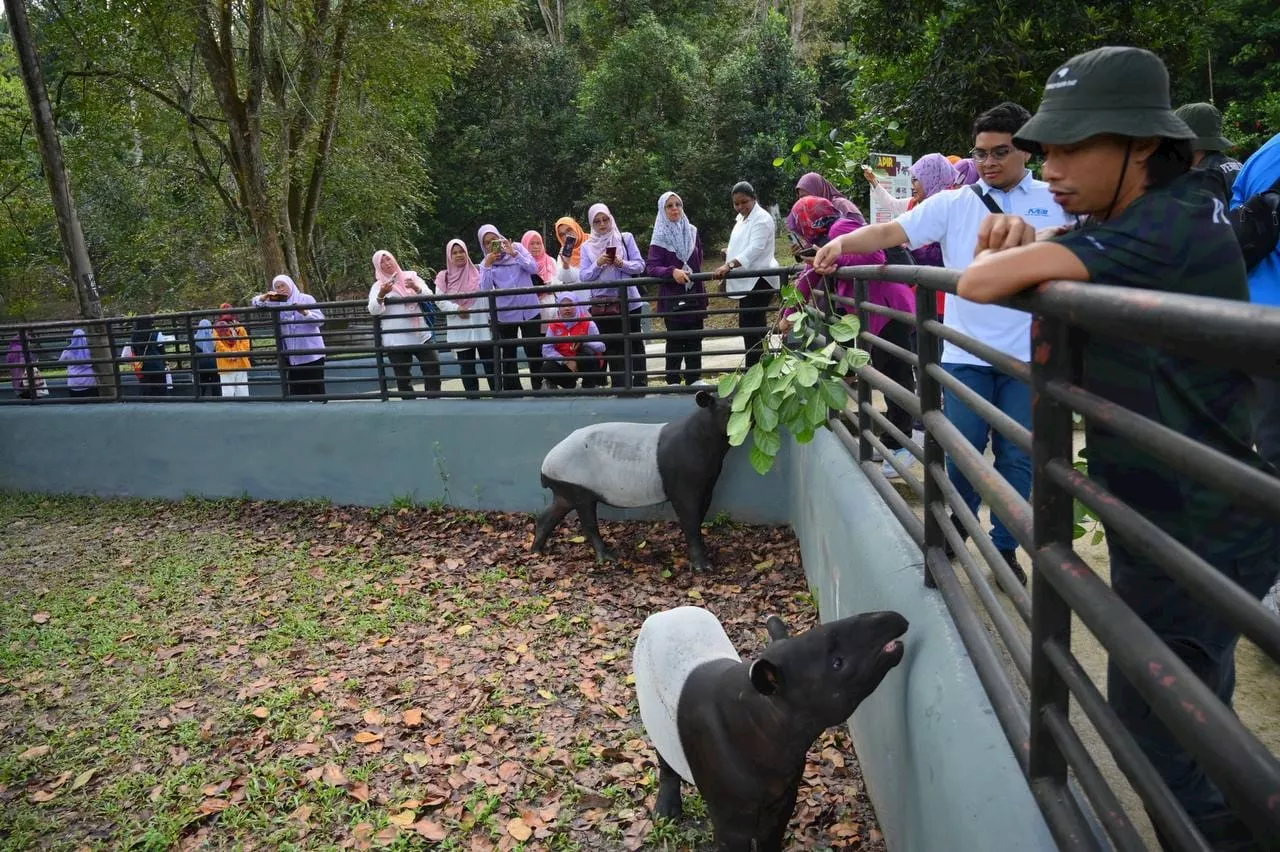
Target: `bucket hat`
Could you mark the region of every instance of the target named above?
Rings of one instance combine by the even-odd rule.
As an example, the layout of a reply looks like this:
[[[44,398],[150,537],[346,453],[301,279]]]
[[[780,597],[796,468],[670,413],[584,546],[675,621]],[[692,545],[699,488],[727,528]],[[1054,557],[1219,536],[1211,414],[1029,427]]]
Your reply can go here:
[[[1046,83],[1041,103],[1035,114],[1014,136],[1015,146],[1037,154],[1043,144],[1073,144],[1096,135],[1107,133],[1130,137],[1160,137],[1174,139],[1193,139],[1197,135],[1171,108],[1169,77],[1165,65],[1155,54],[1139,48],[1107,46],[1075,56],[1051,73]]]
[[[1225,152],[1235,146],[1222,135],[1222,116],[1220,111],[1211,103],[1199,102],[1181,106],[1175,111],[1175,115],[1183,120],[1191,129],[1195,135],[1193,142],[1193,150]]]

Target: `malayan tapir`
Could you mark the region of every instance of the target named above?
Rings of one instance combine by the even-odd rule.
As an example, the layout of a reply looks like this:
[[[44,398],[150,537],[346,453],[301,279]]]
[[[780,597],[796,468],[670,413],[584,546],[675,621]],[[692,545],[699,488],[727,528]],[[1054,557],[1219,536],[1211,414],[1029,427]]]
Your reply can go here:
[[[694,571],[710,568],[701,529],[728,447],[727,427],[732,404],[704,390],[694,396],[698,407],[686,417],[664,424],[605,422],[578,429],[553,447],[543,459],[540,482],[552,491],[555,499],[537,516],[533,552],[541,552],[553,530],[569,512],[576,509],[583,530],[600,562],[616,558],[600,536],[596,511],[598,502],[615,507],[644,507],[670,501],[684,534]]]
[[[790,638],[784,621],[773,615],[765,623],[771,642],[752,663],[742,662],[717,618],[704,608],[685,606],[650,615],[643,624],[634,648],[633,666],[642,722],[658,753],[659,783],[655,813],[672,820],[682,814],[680,779],[695,784],[707,806],[720,852],[780,852],[810,746],[825,729],[843,723],[903,657],[905,645],[897,639],[908,630],[908,621],[896,611],[874,612],[842,618]]]

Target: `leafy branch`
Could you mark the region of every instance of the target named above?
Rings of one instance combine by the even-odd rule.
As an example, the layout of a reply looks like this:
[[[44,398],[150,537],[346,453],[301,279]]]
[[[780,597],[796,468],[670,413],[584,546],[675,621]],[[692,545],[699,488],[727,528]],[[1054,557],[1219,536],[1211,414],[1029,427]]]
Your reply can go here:
[[[792,317],[792,346],[785,335],[771,334],[766,340],[777,340],[777,344],[766,347],[760,361],[744,372],[738,371],[722,378],[718,388],[721,398],[732,398],[732,411],[727,428],[730,446],[741,446],[750,435],[752,442],[750,462],[761,476],[771,469],[782,444],[781,428],[790,431],[798,443],[809,443],[818,429],[827,426],[831,411],[843,411],[849,399],[843,378],[869,362],[870,354],[853,346],[860,329],[858,317],[849,314],[830,321],[805,311],[806,299],[792,284],[782,288],[782,307],[799,309]]]

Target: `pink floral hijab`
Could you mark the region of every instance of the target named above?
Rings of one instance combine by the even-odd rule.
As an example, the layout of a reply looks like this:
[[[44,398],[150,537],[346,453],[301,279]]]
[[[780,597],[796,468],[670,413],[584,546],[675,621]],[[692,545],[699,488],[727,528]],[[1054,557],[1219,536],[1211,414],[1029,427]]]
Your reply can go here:
[[[535,230],[529,230],[522,235],[521,243],[529,252],[537,264],[539,269],[538,274],[545,284],[555,279],[557,273],[555,260],[546,252],[544,240],[539,232]]]
[[[945,156],[939,153],[931,153],[922,157],[909,168],[909,174],[920,182],[923,188],[925,198],[931,197],[939,192],[952,188],[957,182],[958,174],[955,168]]]

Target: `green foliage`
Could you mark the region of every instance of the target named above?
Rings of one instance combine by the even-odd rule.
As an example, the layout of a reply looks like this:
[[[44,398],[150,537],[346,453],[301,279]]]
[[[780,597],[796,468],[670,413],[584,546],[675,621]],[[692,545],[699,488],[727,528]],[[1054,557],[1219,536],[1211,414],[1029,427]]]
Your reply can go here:
[[[859,320],[851,314],[835,319],[820,319],[803,311],[805,299],[793,285],[782,289],[783,306],[801,308],[792,318],[796,347],[782,339],[776,348],[767,348],[760,361],[745,371],[723,376],[718,388],[719,396],[732,399],[732,412],[727,426],[730,446],[741,446],[751,437],[750,463],[762,475],[770,470],[782,443],[782,429],[789,431],[800,444],[811,441],[817,430],[826,426],[832,411],[843,411],[849,400],[843,377],[870,362],[870,354],[853,346],[859,332]]]

